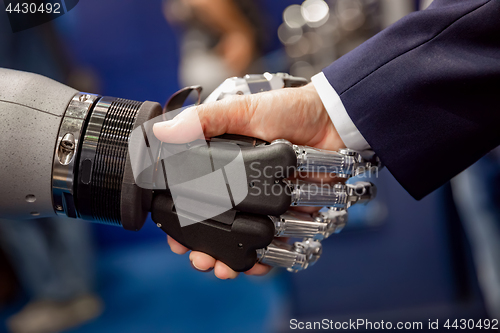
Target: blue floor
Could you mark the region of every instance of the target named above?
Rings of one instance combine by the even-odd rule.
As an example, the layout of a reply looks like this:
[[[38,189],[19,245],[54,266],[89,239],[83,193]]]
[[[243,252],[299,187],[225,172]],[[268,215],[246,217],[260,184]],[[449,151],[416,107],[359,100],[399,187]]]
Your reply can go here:
[[[75,333],[94,332],[135,332],[272,332],[277,330],[277,323],[287,322],[289,315],[286,308],[287,300],[287,286],[286,275],[254,278],[243,275],[232,281],[220,281],[211,273],[204,274],[195,271],[190,265],[188,258],[171,253],[166,241],[149,244],[135,244],[129,247],[115,247],[101,252],[98,261],[98,284],[97,289],[105,304],[105,311],[101,317],[85,325],[71,331]],[[23,304],[18,304],[0,312],[0,319],[5,322],[6,317]]]

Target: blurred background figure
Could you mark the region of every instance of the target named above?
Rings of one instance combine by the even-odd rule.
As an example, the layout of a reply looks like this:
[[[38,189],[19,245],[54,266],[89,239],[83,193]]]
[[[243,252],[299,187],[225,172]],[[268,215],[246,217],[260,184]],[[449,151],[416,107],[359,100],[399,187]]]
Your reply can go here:
[[[9,331],[17,333],[57,332],[74,327],[98,316],[102,311],[102,302],[93,292],[94,265],[92,237],[89,224],[79,221],[55,218],[21,221],[0,220],[0,244],[13,268],[29,300],[25,306],[6,320]],[[91,72],[81,70],[75,71],[63,50],[54,27],[51,23],[12,35],[6,16],[0,16],[0,66],[10,68],[38,73],[87,91],[95,91],[94,78]]]
[[[16,297],[19,290],[19,286],[17,278],[10,262],[6,255],[1,246],[0,247],[0,312],[13,301]]]
[[[89,227],[84,222],[53,218],[28,221],[20,221],[0,220],[0,227],[1,245],[5,250],[30,300],[19,312],[8,318],[7,325],[11,332],[57,332],[77,326],[100,315],[102,311],[102,305],[100,299],[92,293],[93,283],[93,271],[91,238]]]
[[[164,14],[169,23],[181,29],[179,76],[180,86],[200,85],[204,88],[203,97],[205,97],[227,78],[235,76],[242,76],[251,72],[263,72],[254,61],[261,55],[266,42],[265,15],[259,7],[259,1],[249,0],[163,0],[163,7]]]
[[[500,318],[500,149],[497,148],[457,176],[451,181],[454,199],[472,247],[476,267],[480,284],[485,300],[489,315],[493,318]]]

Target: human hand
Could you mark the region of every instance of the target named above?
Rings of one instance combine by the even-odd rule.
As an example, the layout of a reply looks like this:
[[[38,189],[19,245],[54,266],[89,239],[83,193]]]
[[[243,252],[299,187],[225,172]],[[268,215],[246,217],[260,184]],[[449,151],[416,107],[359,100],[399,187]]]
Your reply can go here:
[[[188,108],[171,120],[155,124],[153,130],[156,137],[162,141],[172,143],[185,143],[198,139],[198,131],[192,129],[193,124],[198,126],[198,118],[206,139],[227,133],[236,134],[259,138],[270,142],[276,139],[285,139],[295,144],[304,145],[329,150],[337,150],[345,146],[329,117],[312,83],[299,88],[290,88],[274,90],[251,95],[235,96],[215,102]],[[196,269],[203,271],[209,271],[213,268],[216,276],[221,279],[231,279],[239,275],[225,264],[202,252],[192,251],[189,256],[192,264]],[[168,237],[168,242],[173,252],[182,255],[190,250],[170,237]],[[254,267],[245,273],[252,275],[263,275],[269,272],[270,266],[257,263]]]

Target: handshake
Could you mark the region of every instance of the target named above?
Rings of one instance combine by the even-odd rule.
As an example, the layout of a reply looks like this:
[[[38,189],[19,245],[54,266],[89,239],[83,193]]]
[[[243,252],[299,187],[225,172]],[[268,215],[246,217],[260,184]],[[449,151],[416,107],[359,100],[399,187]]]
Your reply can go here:
[[[235,278],[239,272],[255,275],[265,275],[272,266],[283,267],[293,272],[302,270],[315,263],[321,255],[321,240],[342,229],[347,219],[347,210],[352,204],[366,202],[375,196],[375,187],[370,182],[345,183],[348,178],[371,171],[381,165],[376,157],[365,159],[360,154],[345,147],[330,119],[314,87],[301,79],[282,74],[267,74],[228,79],[208,97],[204,104],[177,112],[191,91],[200,89],[196,87],[185,88],[174,95],[164,108],[164,114],[145,123],[131,134],[131,142],[141,142],[133,139],[145,137],[152,156],[149,165],[138,167],[139,163],[134,163],[134,151],[140,151],[131,143],[129,148],[136,184],[143,188],[152,189],[154,193],[151,208],[153,222],[168,234],[168,242],[173,252],[183,254],[191,249],[190,260],[194,268],[200,271],[214,271],[216,276],[222,279]],[[286,242],[287,238],[299,238],[293,243]],[[274,237],[288,237],[280,241]]]

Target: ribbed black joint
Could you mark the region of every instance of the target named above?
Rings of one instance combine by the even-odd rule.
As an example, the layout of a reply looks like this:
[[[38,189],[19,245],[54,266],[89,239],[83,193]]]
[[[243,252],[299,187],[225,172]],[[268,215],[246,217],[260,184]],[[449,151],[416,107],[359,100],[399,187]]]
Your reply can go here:
[[[91,210],[92,218],[97,222],[116,225],[121,225],[121,218],[120,214],[121,208],[121,190],[128,148],[128,142],[137,114],[142,103],[140,102],[122,99],[117,99],[111,103],[102,126],[96,148],[92,171],[91,184]]]

